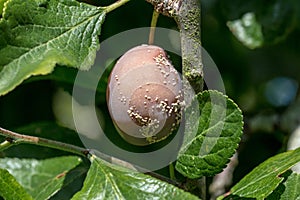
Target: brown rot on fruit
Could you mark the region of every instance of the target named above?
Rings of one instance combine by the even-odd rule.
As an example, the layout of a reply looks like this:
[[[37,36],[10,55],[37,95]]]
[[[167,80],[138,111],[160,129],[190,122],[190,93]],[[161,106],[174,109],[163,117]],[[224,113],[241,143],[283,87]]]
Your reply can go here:
[[[165,51],[160,47],[152,45],[140,45],[129,50],[117,61],[110,75],[107,90],[107,102],[109,111],[114,124],[121,136],[129,143],[142,146],[151,144],[165,139],[173,132],[177,129],[180,123],[182,115],[183,101],[182,82],[179,74],[168,59]]]

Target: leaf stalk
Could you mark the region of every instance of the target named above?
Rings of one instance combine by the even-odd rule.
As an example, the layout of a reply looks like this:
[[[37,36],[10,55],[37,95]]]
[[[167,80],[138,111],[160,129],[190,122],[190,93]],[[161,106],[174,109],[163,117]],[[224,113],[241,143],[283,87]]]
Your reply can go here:
[[[173,163],[170,163],[169,166],[169,173],[171,180],[176,180],[175,171]]]
[[[116,9],[130,1],[131,0],[117,0],[116,2],[108,6],[104,7],[104,8],[106,12],[107,13],[108,13]]]

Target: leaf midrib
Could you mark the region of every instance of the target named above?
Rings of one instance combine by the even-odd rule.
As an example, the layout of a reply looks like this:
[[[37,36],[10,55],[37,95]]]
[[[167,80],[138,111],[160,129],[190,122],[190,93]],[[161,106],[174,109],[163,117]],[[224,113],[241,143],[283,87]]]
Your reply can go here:
[[[106,180],[108,180],[112,187],[115,192],[115,194],[119,197],[116,199],[125,199],[125,197],[121,194],[123,193],[119,190],[118,186],[114,180],[111,176],[109,176],[110,173],[106,171],[105,167],[102,167],[103,163],[99,163],[101,162],[99,161],[95,158],[96,163],[97,161],[98,166],[102,171],[106,178]]]
[[[178,153],[180,154],[178,155],[184,155],[187,150],[188,150],[189,146],[191,146],[193,142],[199,138],[199,137],[203,136],[203,133],[207,133],[207,132],[220,124],[218,123],[222,123],[221,122],[225,124],[226,122],[225,120],[221,120],[219,121],[212,126],[211,126],[207,129],[203,131],[198,135],[195,137],[183,147],[182,151]],[[229,118],[231,115],[235,114],[235,111],[233,112],[228,115],[225,114],[225,118]],[[184,153],[181,153],[182,152]]]

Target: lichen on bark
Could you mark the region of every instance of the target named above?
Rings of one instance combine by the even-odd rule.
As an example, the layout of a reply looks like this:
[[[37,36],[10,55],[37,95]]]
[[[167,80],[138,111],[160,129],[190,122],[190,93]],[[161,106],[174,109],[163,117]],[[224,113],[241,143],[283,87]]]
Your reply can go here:
[[[203,91],[203,68],[201,51],[200,22],[201,17],[200,8],[200,0],[183,0],[177,16],[175,18],[178,24],[180,30],[181,40],[181,45],[183,68],[182,70],[185,77],[189,82],[193,88],[196,93]]]

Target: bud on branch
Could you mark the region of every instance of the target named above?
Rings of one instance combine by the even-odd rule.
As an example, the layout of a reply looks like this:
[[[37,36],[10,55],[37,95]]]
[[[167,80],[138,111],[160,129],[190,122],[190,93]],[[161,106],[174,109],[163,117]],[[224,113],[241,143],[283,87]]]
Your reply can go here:
[[[181,6],[182,0],[145,0],[147,1],[153,5],[156,11],[164,15],[172,17],[175,16],[177,16],[180,8]]]

